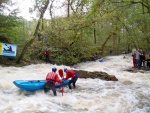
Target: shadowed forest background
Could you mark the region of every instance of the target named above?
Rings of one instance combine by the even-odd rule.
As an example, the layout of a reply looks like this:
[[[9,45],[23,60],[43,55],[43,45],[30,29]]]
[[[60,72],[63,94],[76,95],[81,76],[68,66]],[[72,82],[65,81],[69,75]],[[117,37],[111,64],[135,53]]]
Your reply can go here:
[[[60,8],[66,9],[63,16],[54,16],[54,2],[58,2],[60,0],[34,0],[34,7],[29,9],[29,13],[37,12],[37,19],[33,19],[32,21],[27,21],[22,17],[18,17],[17,14],[20,11],[16,9],[10,11],[9,8],[16,4],[9,0],[0,0],[0,42],[15,44],[17,45],[17,57],[10,57],[0,56],[0,64],[9,65],[13,65],[44,62],[44,49],[46,48],[51,51],[50,58],[51,63],[71,65],[82,61],[89,60],[93,60],[93,55],[97,54],[97,57],[100,58],[110,54],[112,50],[112,54],[116,54],[132,52],[132,48],[142,48],[146,53],[150,48],[150,0],[66,0],[62,3]],[[45,19],[44,15],[47,10],[49,13],[49,19]],[[5,14],[5,10],[9,10],[9,14]]]

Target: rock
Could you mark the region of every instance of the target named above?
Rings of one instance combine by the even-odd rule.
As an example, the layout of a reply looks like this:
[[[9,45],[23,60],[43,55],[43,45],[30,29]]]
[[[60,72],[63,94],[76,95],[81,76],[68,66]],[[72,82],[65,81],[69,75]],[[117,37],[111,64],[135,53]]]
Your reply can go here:
[[[105,72],[97,72],[99,71],[92,72],[80,70],[75,70],[76,72],[79,76],[79,78],[94,78],[92,79],[97,78],[108,81],[118,81],[118,79],[113,75],[109,75]]]
[[[130,68],[123,71],[126,71],[134,73],[140,72],[141,73],[145,73],[146,71],[150,71],[150,68],[142,67],[140,69],[136,68]]]

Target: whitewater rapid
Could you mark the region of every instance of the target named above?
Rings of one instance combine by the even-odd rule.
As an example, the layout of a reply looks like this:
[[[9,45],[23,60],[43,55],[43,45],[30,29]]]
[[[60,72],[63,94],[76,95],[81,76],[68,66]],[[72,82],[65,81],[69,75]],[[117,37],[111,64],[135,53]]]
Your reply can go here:
[[[8,67],[4,67],[0,66],[0,113],[150,113],[150,71],[146,71],[142,73],[141,72],[133,73],[125,71],[124,70],[132,67],[132,59],[131,54],[127,54],[125,59],[122,57],[125,55],[111,56],[105,57],[103,62],[91,61],[80,63],[71,67],[63,65],[44,64],[38,64],[30,65],[22,67],[14,67],[12,66]],[[119,81],[106,81],[99,79],[92,79],[88,78],[88,79],[79,78],[76,84],[78,88],[71,90],[65,87],[64,97],[61,93],[61,89],[57,89],[57,94],[56,98],[51,91],[49,93],[45,94],[43,90],[41,90],[34,92],[29,92],[21,90],[14,85],[13,82],[15,80],[43,80],[51,69],[52,67],[63,68],[65,67],[70,68],[77,70],[98,71],[102,71],[117,77]]]

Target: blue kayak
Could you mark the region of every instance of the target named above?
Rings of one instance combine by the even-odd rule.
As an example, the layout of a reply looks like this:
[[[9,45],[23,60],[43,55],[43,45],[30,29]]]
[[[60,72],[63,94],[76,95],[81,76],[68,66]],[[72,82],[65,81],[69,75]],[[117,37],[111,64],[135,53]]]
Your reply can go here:
[[[104,59],[102,58],[96,60],[99,62],[103,62]]]
[[[12,82],[16,85],[14,86],[16,86],[21,89],[28,91],[36,91],[37,90],[44,89],[44,86],[46,82],[46,80],[16,80]],[[61,88],[62,86],[66,86],[68,84],[70,80],[65,80],[64,79],[63,84],[56,83],[55,86],[57,88]]]

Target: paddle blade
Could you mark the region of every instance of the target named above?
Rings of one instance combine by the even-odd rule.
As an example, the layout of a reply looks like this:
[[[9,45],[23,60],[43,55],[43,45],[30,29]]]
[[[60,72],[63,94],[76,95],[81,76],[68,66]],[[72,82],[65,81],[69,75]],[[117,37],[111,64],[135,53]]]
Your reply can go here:
[[[58,71],[61,78],[63,77],[63,70],[62,69],[58,69],[60,70]]]

